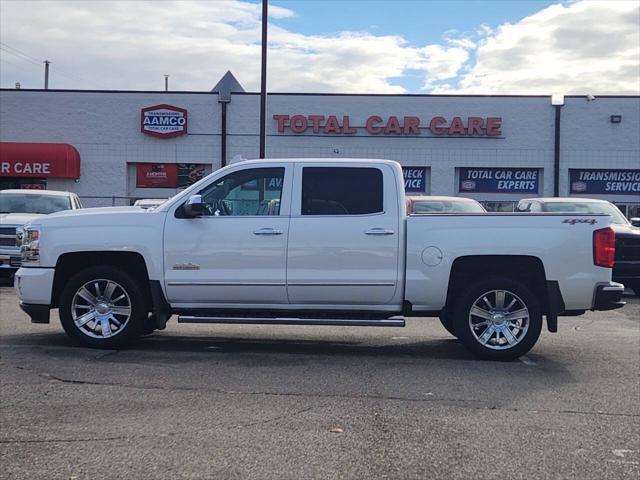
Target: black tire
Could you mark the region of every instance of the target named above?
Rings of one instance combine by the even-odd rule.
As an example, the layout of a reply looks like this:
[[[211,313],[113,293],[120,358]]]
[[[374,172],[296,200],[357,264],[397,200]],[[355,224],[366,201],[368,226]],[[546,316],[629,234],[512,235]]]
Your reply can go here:
[[[448,333],[455,337],[456,338],[458,338],[458,336],[454,329],[454,324],[453,320],[448,312],[443,311],[440,315],[439,318],[442,325]]]
[[[631,290],[635,293],[636,296],[640,297],[640,280],[638,280],[631,282],[630,285]]]
[[[516,359],[527,353],[536,344],[542,329],[542,313],[539,300],[527,285],[519,281],[506,277],[491,277],[473,283],[458,296],[453,311],[454,328],[459,338],[468,349],[480,358],[488,360],[508,361]],[[522,328],[508,329],[510,334],[516,333],[515,338],[517,342],[511,347],[507,346],[508,341],[502,330],[494,339],[495,330],[505,327],[505,323],[491,323],[501,318],[491,320],[486,327],[478,326],[472,330],[470,318],[476,323],[482,323],[485,319],[475,315],[472,317],[470,311],[476,302],[483,302],[486,296],[490,304],[493,299],[498,306],[496,291],[506,291],[506,298],[501,304],[510,303],[510,300],[516,299],[515,308],[521,311],[520,303],[528,310],[528,323],[526,329],[522,319]],[[490,339],[484,346],[479,338],[483,338],[485,332],[489,334]],[[489,325],[494,327],[494,335],[489,330]],[[508,314],[516,310],[501,310]],[[497,338],[500,333],[503,339]],[[500,310],[495,310],[499,315]]]
[[[141,335],[145,327],[148,316],[148,310],[144,293],[135,278],[125,271],[108,266],[96,266],[86,268],[73,276],[67,283],[61,294],[59,305],[59,312],[62,325],[65,331],[73,340],[82,345],[92,348],[114,349],[124,347],[132,342]],[[77,292],[84,286],[94,281],[111,281],[118,284],[117,294],[125,292],[128,297],[130,312],[128,319],[112,336],[99,338],[93,337],[88,334],[75,323],[72,311],[73,302]],[[91,323],[85,329],[89,330]]]

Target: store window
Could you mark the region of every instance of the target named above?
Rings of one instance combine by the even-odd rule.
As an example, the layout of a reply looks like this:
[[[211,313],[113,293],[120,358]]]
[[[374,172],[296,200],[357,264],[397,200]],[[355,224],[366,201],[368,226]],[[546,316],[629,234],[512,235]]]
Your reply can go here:
[[[46,179],[32,178],[17,178],[5,177],[0,179],[0,190],[11,189],[25,189],[46,190]]]
[[[335,168],[323,167],[304,167],[303,171],[302,188],[302,215],[357,215],[379,213],[383,211],[383,181],[382,172],[376,168],[363,168],[339,167]]]
[[[426,167],[402,166],[404,181],[405,194],[410,195],[425,195],[429,193],[430,179],[430,169]]]
[[[203,178],[207,170],[207,164],[202,164],[180,163],[175,164],[171,163],[136,163],[136,188],[184,188]]]

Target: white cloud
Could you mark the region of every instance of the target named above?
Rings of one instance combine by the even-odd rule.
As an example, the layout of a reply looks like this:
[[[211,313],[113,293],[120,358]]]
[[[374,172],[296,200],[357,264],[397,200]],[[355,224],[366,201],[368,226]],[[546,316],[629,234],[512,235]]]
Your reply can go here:
[[[495,29],[483,28],[480,32],[481,38],[475,53],[475,62],[471,63],[456,83],[436,88],[435,92],[548,94],[555,91],[570,94],[601,93],[640,94],[640,3],[635,1],[582,1],[577,3],[552,5],[514,24],[504,24]]]
[[[402,76],[419,74],[423,79],[423,92],[506,93],[640,93],[639,2],[583,2],[553,5],[515,23],[492,27],[480,24],[470,36],[454,30],[446,31],[440,44],[412,46],[400,35],[379,35],[369,32],[344,32],[322,35],[307,35],[280,27],[278,20],[296,15],[294,11],[270,4],[269,65],[269,91],[387,93],[404,93]],[[232,70],[247,90],[258,91],[260,63],[260,4],[235,0],[199,2],[167,1],[157,2],[92,2],[86,1],[0,2],[0,41],[38,58],[51,59],[51,88],[162,89],[164,73],[171,74],[170,87],[177,90],[209,90],[228,69]],[[42,67],[13,56],[5,50],[0,50],[0,84],[9,87],[20,80],[24,88],[37,88],[42,86]]]

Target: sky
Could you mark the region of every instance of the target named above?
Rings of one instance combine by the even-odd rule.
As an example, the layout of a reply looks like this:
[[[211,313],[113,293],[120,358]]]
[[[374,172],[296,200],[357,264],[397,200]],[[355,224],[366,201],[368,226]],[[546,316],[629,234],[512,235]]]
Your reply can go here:
[[[275,92],[518,94],[640,94],[640,0],[512,1],[506,0],[476,1],[269,0],[268,91]],[[164,73],[169,75],[170,90],[209,91],[227,70],[231,70],[247,91],[259,91],[260,79],[261,6],[259,1],[223,0],[193,1],[56,1],[0,0],[0,87],[11,88],[19,81],[22,88],[43,88],[43,60],[50,60],[50,88],[79,89],[164,90]]]

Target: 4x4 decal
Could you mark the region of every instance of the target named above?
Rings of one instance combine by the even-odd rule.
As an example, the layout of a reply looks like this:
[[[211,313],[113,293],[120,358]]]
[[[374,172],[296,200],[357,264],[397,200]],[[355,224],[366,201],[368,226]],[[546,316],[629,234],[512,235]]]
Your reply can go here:
[[[577,223],[584,224],[589,224],[593,225],[598,223],[596,219],[584,218],[580,218],[578,219],[566,219],[561,223],[566,223],[572,225],[579,224]]]

